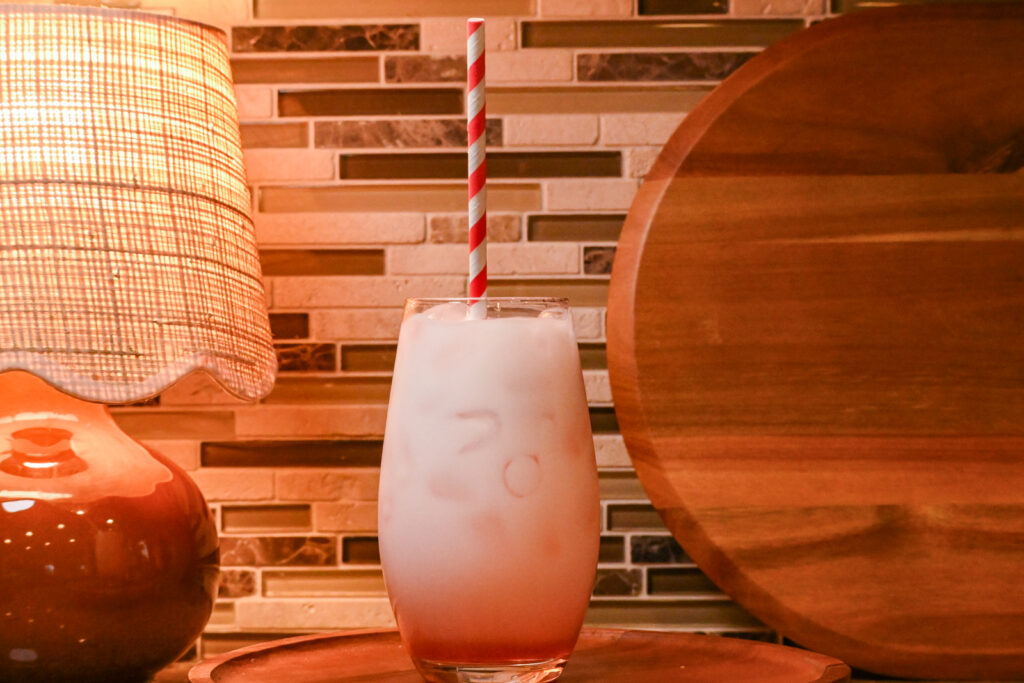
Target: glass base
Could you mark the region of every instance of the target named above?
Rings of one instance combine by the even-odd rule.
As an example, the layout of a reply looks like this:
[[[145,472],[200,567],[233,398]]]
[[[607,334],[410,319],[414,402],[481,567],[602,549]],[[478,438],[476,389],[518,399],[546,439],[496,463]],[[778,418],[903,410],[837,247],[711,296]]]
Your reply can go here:
[[[545,683],[556,680],[560,676],[567,661],[564,657],[541,661],[494,665],[446,663],[421,660],[416,662],[417,669],[427,682],[434,683]]]

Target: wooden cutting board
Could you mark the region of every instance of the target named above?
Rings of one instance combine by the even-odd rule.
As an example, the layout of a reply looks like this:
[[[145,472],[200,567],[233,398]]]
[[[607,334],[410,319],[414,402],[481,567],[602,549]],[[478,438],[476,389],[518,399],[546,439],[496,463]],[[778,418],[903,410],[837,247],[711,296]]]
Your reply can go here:
[[[691,112],[668,143],[629,212],[614,265],[608,315],[609,368],[621,428],[641,481],[677,539],[705,572],[740,604],[796,642],[865,669],[899,677],[1024,679],[1024,172],[1024,3],[911,7],[870,11],[823,22],[772,47],[736,72]]]
[[[758,683],[841,683],[849,681],[850,669],[838,660],[794,648],[711,636],[675,633],[605,629],[585,629],[558,683],[716,683],[731,682]],[[228,653],[200,664],[189,673],[192,683],[420,683],[424,680],[416,672],[396,631],[366,631],[312,635],[265,643]]]

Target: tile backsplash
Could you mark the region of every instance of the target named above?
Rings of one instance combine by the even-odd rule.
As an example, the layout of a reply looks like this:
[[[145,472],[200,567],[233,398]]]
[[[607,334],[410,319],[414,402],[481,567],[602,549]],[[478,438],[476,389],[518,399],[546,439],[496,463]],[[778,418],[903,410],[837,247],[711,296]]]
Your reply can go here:
[[[189,470],[217,511],[222,537],[222,598],[198,650],[202,656],[298,632],[392,626],[379,565],[375,499],[387,394],[403,300],[411,296],[455,296],[465,294],[465,16],[482,12],[487,18],[490,270],[492,295],[566,295],[573,305],[601,475],[605,535],[588,624],[724,633],[772,641],[778,637],[717,590],[671,538],[636,480],[613,411],[604,350],[605,305],[616,240],[640,181],[673,129],[713,86],[765,47],[817,20],[867,4],[856,0],[461,0],[208,0],[145,0],[134,5],[221,24],[229,36],[257,229],[281,373],[272,394],[257,406],[239,403],[202,377],[188,377],[148,404],[115,409],[121,425]]]

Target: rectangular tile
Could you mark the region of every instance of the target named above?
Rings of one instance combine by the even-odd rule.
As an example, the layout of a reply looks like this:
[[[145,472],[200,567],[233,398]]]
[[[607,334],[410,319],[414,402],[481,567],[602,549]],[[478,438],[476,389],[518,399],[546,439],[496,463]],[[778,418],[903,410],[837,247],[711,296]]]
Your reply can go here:
[[[113,416],[121,429],[136,439],[217,439],[234,437],[235,429],[235,417],[232,411],[176,411],[140,409],[112,409]]]
[[[384,275],[384,251],[380,249],[261,249],[259,253],[263,276],[298,275]]]
[[[275,467],[380,467],[382,441],[378,439],[365,440],[349,439],[332,439],[328,440],[266,440],[223,442],[204,442],[201,448],[201,462],[204,468],[229,467],[233,468],[248,467],[262,468]]]
[[[378,83],[380,79],[379,74],[379,58],[375,56],[361,56],[357,57],[333,58],[255,58],[233,59],[231,64],[234,83],[262,83],[279,84],[310,83]]]
[[[347,536],[342,539],[342,561],[347,564],[380,564],[380,558],[378,540],[376,536]]]
[[[564,297],[568,298],[571,306],[603,306],[607,305],[608,283],[604,281],[594,280],[544,279],[492,279],[488,285],[488,291],[491,296],[511,296],[520,297],[531,296]]]
[[[379,487],[379,471],[375,468],[347,468],[316,469],[306,468],[287,468],[276,471],[276,492],[279,500],[311,501],[376,501]]]
[[[262,531],[267,532],[286,532],[307,531],[312,528],[312,517],[310,505],[271,505],[249,506],[222,505],[221,510],[221,529],[226,532]]]
[[[624,84],[620,86],[580,84],[572,87],[489,87],[487,94],[487,110],[491,115],[502,116],[513,114],[603,114],[611,112],[656,112],[683,113],[691,111],[712,89],[711,85],[683,85],[673,86]]]
[[[674,538],[668,535],[633,535],[630,540],[630,559],[633,564],[692,564],[692,561]]]
[[[617,151],[585,152],[510,152],[492,151],[487,154],[487,170],[489,178],[602,177],[619,177],[622,173],[622,154]],[[339,178],[346,179],[462,178],[467,174],[467,156],[462,153],[435,153],[431,154],[344,154],[340,156]]]
[[[532,215],[528,217],[528,239],[532,241],[613,242],[618,240],[626,214],[577,214],[575,215]]]
[[[606,536],[602,535],[600,540],[599,551],[599,563],[621,563],[625,561],[625,538],[621,536]]]
[[[285,123],[281,124],[259,123],[244,123],[240,125],[242,148],[301,148],[309,145],[309,135],[308,124],[304,123]]]
[[[683,594],[691,596],[708,597],[724,597],[721,590],[706,576],[699,569],[695,568],[651,568],[647,570],[648,578],[648,593],[652,595],[678,595]]]
[[[337,352],[336,345],[332,343],[275,343],[274,346],[277,356],[279,372],[330,372],[337,370]]]
[[[236,426],[238,435],[251,439],[274,438],[340,438],[375,439],[383,436],[386,414],[386,404],[329,404],[290,405],[265,404],[255,408],[242,408],[237,411]]]
[[[725,78],[756,54],[752,52],[694,52],[646,53],[582,53],[577,56],[577,78],[581,81],[691,81],[708,80],[717,81]]]
[[[608,530],[659,530],[665,528],[664,522],[651,504],[611,504],[607,505]]]
[[[522,46],[532,48],[571,47],[579,48],[598,47],[603,48],[626,47],[668,47],[673,48],[731,46],[767,46],[805,27],[802,20],[730,20],[675,21],[651,20],[611,21],[522,21]]]
[[[613,263],[616,248],[604,246],[594,247],[588,246],[584,248],[583,255],[584,273],[588,275],[611,275]]]
[[[391,308],[368,309],[342,308],[311,311],[311,324],[313,333],[319,338],[338,340],[392,340],[397,339],[403,312],[398,306]]]
[[[397,55],[385,57],[384,66],[385,83],[465,82],[466,76],[466,59],[464,55]]]
[[[374,2],[358,2],[346,3],[342,12],[346,17],[361,18],[394,17],[398,18],[441,17],[452,16],[456,17],[477,16],[482,10],[479,0],[417,0],[413,2],[406,0],[374,0]],[[254,18],[259,19],[332,19],[339,15],[338,0],[255,0]],[[486,6],[486,16],[527,16],[535,14],[534,0],[488,0]]]
[[[736,17],[747,16],[751,17],[786,16],[790,17],[805,16],[819,18],[826,12],[827,0],[796,0],[796,2],[778,2],[778,0],[730,0],[730,13]]]
[[[232,48],[235,52],[323,52],[346,51],[419,50],[419,28],[417,24],[403,23],[399,24],[304,25],[261,25],[233,27],[231,32]]]
[[[278,378],[272,391],[263,401],[268,404],[316,404],[321,403],[366,405],[387,403],[390,389],[389,378],[367,377],[345,377],[329,376],[309,377],[289,376]]]
[[[256,576],[255,572],[248,570],[226,569],[220,571],[220,581],[218,591],[218,598],[239,598],[255,595],[257,591]]]
[[[399,277],[361,276],[347,276],[343,277],[325,276],[275,278],[274,304],[286,308],[349,308],[358,307],[375,308],[404,306],[406,299],[412,297],[454,297],[465,296],[466,286],[466,276],[445,276],[435,275],[431,276],[403,276]]]
[[[467,131],[465,119],[460,118],[454,119],[386,119],[364,120],[320,121],[314,122],[314,143],[316,147],[333,148],[428,148],[449,147],[464,148],[467,143]],[[490,118],[486,124],[486,142],[489,147],[500,147],[503,143],[503,120]]]
[[[279,115],[283,117],[308,116],[330,116],[447,115],[460,114],[463,110],[463,90],[453,88],[416,88],[386,89],[363,89],[284,90],[279,92],[277,102]]]
[[[231,628],[235,626],[236,619],[235,614],[235,604],[229,601],[227,602],[221,601],[214,604],[212,612],[207,622],[207,627],[220,628]]]
[[[702,632],[735,631],[742,630],[761,631],[768,630],[741,607],[727,600],[705,601],[665,601],[611,600],[599,598],[592,600],[585,619],[585,625],[607,627],[638,628],[678,627],[685,624],[687,630]]]
[[[221,501],[265,501],[274,498],[274,473],[266,469],[252,468],[241,470],[233,468],[203,468],[191,473],[191,477],[201,490],[208,501],[214,502]]]
[[[335,537],[321,536],[270,536],[254,537],[222,536],[220,540],[221,556],[221,565],[226,566],[329,566],[337,564],[337,545]]]
[[[728,0],[639,0],[638,13],[642,16],[665,15],[714,14],[723,14],[728,12]]]
[[[619,433],[619,427],[613,407],[604,407],[592,406],[589,408],[592,431],[596,434]]]
[[[378,569],[351,569],[347,570],[298,570],[294,571],[276,570],[265,570],[262,575],[262,594],[267,597],[330,597],[386,595],[382,572]]]
[[[275,340],[288,339],[303,339],[309,337],[309,315],[306,313],[270,313],[269,317],[272,334]]]
[[[428,224],[428,241],[432,243],[468,243],[468,220],[466,214],[462,213],[452,215],[435,215],[430,217]],[[519,242],[521,235],[521,217],[517,214],[496,214],[488,211],[487,220],[487,234],[488,242]]]
[[[605,344],[601,343],[580,343],[579,346],[582,370],[598,370],[607,369],[607,357]]]
[[[370,344],[366,345],[352,344],[343,344],[341,348],[341,370],[355,372],[391,372],[394,366],[396,348],[396,344]]]
[[[505,144],[510,147],[519,146],[587,146],[597,144],[600,132],[600,117],[590,114],[561,114],[518,114],[505,117],[503,125],[503,132]]]
[[[337,628],[337,624],[344,624],[350,628],[393,628],[395,624],[393,614],[386,597],[351,597],[343,599],[323,598],[308,598],[304,600],[280,599],[271,599],[240,601],[236,604],[236,622],[240,628],[255,628],[270,624],[280,627],[300,629],[310,631]]]
[[[446,184],[363,185],[353,186],[263,186],[259,192],[260,210],[273,213],[302,212],[449,212],[465,210],[467,192],[465,184]],[[541,190],[539,185],[488,183],[488,209],[496,211],[535,211],[541,208]]]
[[[641,595],[643,587],[643,572],[638,569],[613,568],[615,569],[601,568],[597,570],[592,594],[596,596],[619,596],[624,597]]]
[[[578,245],[559,243],[546,244],[494,243],[488,248],[488,272],[495,276],[508,275],[560,275],[577,274],[580,270],[580,257]],[[430,244],[428,245],[400,246],[391,247],[388,251],[388,272],[393,275],[410,274],[465,274],[467,269],[467,246],[455,244]]]
[[[599,479],[600,495],[602,500],[647,500],[648,496],[635,473],[631,471],[623,472],[610,472],[604,471],[599,473]]]
[[[559,178],[546,183],[544,189],[544,202],[547,209],[557,211],[579,211],[592,210],[615,211],[629,210],[640,184],[634,179],[613,179],[609,178],[593,179]]]
[[[361,244],[417,243],[423,240],[425,232],[423,215],[418,213],[316,212],[316,206],[307,206],[305,211],[296,213],[258,214],[254,217],[257,240],[261,246],[313,246],[321,248],[331,246],[348,247]]]

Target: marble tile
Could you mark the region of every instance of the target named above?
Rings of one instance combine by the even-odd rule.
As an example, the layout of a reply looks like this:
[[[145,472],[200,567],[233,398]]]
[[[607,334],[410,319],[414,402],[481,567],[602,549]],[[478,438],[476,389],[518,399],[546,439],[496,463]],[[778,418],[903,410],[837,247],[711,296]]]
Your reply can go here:
[[[592,591],[594,596],[639,596],[643,587],[642,571],[638,569],[599,569],[596,574],[594,586]]]
[[[700,52],[674,53],[608,53],[604,54],[586,53],[577,55],[577,78],[581,81],[675,81],[720,80],[725,78],[757,53],[749,52]]]
[[[385,57],[385,81],[389,83],[434,82],[464,82],[466,78],[466,59],[465,55],[457,56],[409,55]]]
[[[468,243],[468,221],[467,216],[463,213],[454,215],[436,215],[431,217],[429,221],[429,241],[433,243]],[[521,217],[516,214],[493,214],[489,213],[487,217],[487,234],[488,242],[514,242],[519,241],[521,234]]]
[[[221,536],[221,565],[226,566],[334,566],[337,562],[337,543],[333,537],[319,536],[274,536],[252,537]]]
[[[672,536],[662,535],[633,535],[630,540],[630,553],[631,561],[636,564],[651,563],[665,563],[688,564],[692,562],[680,545]]]
[[[612,271],[613,260],[615,253],[615,247],[584,247],[584,273],[590,275],[610,275]]]
[[[247,570],[237,570],[228,569],[220,571],[220,581],[218,593],[218,598],[237,598],[255,595],[257,590],[255,572]]]
[[[275,350],[277,354],[279,372],[297,372],[330,371],[336,370],[336,348],[334,344],[318,343],[305,343],[303,344],[275,344]]]
[[[335,148],[404,148],[465,147],[467,140],[466,122],[461,119],[389,119],[379,120],[357,120],[316,122],[314,132],[314,143],[316,147]],[[501,146],[503,139],[503,127],[501,119],[488,119],[486,133],[488,146]]]
[[[347,25],[241,26],[232,28],[232,47],[235,52],[355,51],[380,50],[416,50],[419,46],[419,30],[416,24],[369,24],[365,25]]]

